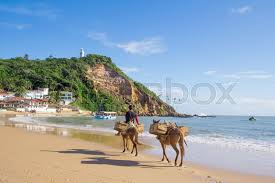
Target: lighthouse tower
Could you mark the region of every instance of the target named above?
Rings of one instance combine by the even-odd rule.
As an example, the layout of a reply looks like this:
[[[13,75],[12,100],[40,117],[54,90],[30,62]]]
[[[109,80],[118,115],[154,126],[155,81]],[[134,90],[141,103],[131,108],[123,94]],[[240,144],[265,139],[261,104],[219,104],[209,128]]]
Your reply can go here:
[[[80,58],[84,57],[85,55],[84,49],[82,47],[80,50]]]

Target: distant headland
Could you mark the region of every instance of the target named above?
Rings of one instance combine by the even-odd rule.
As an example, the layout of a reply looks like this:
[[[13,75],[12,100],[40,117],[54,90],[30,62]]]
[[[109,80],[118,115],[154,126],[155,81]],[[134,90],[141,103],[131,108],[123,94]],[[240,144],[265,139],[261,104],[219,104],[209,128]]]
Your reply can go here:
[[[0,101],[1,99],[0,108],[5,108],[24,111],[43,110],[48,110],[52,111],[58,106],[62,106],[67,105],[81,109],[93,111],[103,110],[110,111],[115,111],[121,114],[125,112],[128,104],[134,105],[137,112],[141,115],[151,115],[189,117],[191,115],[181,114],[177,113],[174,108],[162,101],[154,92],[150,91],[147,87],[140,83],[135,81],[129,77],[119,68],[115,65],[109,57],[93,54],[84,55],[84,49],[81,50],[79,59],[75,57],[69,58],[54,58],[52,55],[44,60],[29,60],[27,53],[24,57],[19,57],[8,59],[0,59],[0,68],[1,72],[0,77]]]

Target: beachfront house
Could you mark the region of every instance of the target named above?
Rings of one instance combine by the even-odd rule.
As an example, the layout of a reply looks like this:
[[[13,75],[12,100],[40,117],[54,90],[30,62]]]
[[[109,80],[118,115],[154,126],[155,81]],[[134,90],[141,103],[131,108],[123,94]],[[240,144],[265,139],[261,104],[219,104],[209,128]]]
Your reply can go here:
[[[49,88],[39,88],[36,90],[31,90],[27,91],[24,97],[24,98],[29,99],[44,99],[48,97],[49,92]]]
[[[48,100],[46,99],[25,99],[24,101],[24,105],[21,106],[25,109],[26,112],[47,112],[48,106]]]
[[[0,102],[0,108],[3,109],[14,109],[19,107],[23,107],[22,106],[24,103],[24,98],[20,97],[9,97],[4,100]]]
[[[48,100],[44,99],[27,99],[20,97],[12,97],[0,102],[0,108],[2,109],[6,109],[15,110],[21,112],[47,112],[48,106]]]
[[[60,105],[67,105],[74,101],[73,94],[72,92],[65,91],[61,91],[59,96],[60,100]]]
[[[15,94],[3,92],[0,93],[0,109],[5,110],[11,110],[21,112],[41,112],[54,113],[56,112],[56,108],[50,107],[49,109],[48,104],[48,97],[49,89],[47,88],[39,88],[36,90],[28,90],[24,97],[17,97],[13,95]],[[65,98],[69,100],[69,97]]]
[[[0,92],[0,101],[6,100],[7,99],[11,97],[14,97],[14,93]]]

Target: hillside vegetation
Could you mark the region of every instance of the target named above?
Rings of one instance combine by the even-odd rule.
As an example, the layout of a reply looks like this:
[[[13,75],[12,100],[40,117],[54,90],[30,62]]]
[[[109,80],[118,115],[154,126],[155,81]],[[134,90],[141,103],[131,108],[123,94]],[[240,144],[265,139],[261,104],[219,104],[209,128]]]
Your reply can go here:
[[[161,101],[155,94],[140,83],[134,81],[126,75],[113,63],[109,57],[92,54],[82,58],[48,58],[44,60],[27,60],[20,57],[9,59],[0,59],[0,89],[7,91],[14,92],[19,96],[24,94],[28,90],[40,87],[48,87],[50,91],[50,101],[53,103],[57,103],[59,99],[59,91],[72,91],[76,101],[71,105],[79,106],[80,108],[95,111],[101,108],[102,110],[122,112],[127,111],[127,104],[133,102],[131,97],[127,96],[115,95],[107,89],[98,88],[94,84],[93,75],[88,76],[88,70],[98,65],[102,65],[118,75],[121,78],[129,83],[136,90],[140,93],[139,95],[149,101],[157,101],[157,104],[163,106],[157,111],[153,112],[158,115],[175,113],[174,109]],[[149,102],[144,103],[144,100],[140,107],[141,109],[145,104],[148,109]],[[156,106],[152,106],[152,110],[155,109]],[[164,111],[168,109],[169,107],[169,111]]]

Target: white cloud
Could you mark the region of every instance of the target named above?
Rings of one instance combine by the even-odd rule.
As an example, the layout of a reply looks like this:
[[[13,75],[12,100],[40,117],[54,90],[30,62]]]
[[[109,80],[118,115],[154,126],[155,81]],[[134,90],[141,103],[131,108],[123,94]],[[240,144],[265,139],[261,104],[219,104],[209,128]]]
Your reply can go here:
[[[152,37],[154,38],[145,39],[138,41],[130,41],[125,43],[121,43],[117,44],[117,47],[123,49],[125,52],[133,54],[148,55],[160,53],[162,53],[166,51],[166,49],[163,44],[162,41],[162,39],[157,37]]]
[[[166,50],[165,46],[164,46],[162,38],[156,37],[149,38],[137,41],[131,41],[120,43],[113,42],[109,40],[106,34],[107,33],[95,32],[89,32],[88,35],[88,37],[94,40],[98,41],[104,45],[108,47],[113,47],[121,49],[126,52],[132,54],[146,55],[150,55],[160,53],[167,51]]]
[[[247,75],[246,78],[251,79],[268,79],[273,77],[273,75],[269,74],[260,74],[256,75]]]
[[[210,70],[203,73],[206,75],[213,75],[217,73],[218,72],[214,70]]]
[[[232,74],[228,74],[224,75],[225,78],[238,79],[269,79],[273,77],[273,75],[267,72],[263,71],[243,71],[245,72],[240,72]]]
[[[110,46],[110,47],[114,46],[114,43],[110,42],[107,37],[106,33],[96,32],[89,32],[88,35],[88,37],[92,39],[100,42],[106,46]]]
[[[15,29],[21,30],[26,28],[30,26],[27,24],[19,24],[15,26],[17,28]]]
[[[252,11],[254,9],[250,6],[246,5],[247,6],[243,6],[238,8],[232,8],[231,11],[233,13],[243,15],[248,13]]]
[[[258,70],[249,70],[251,71],[247,71],[239,72],[239,74],[252,74],[250,75],[257,74],[267,74],[267,72],[266,71]]]
[[[241,82],[231,81],[229,82],[223,83],[222,85],[226,87],[228,87],[232,85],[236,85],[240,83]]]
[[[88,37],[94,39],[94,40],[103,41],[107,40],[107,38],[106,33],[94,32],[89,32],[88,35]]]
[[[235,79],[240,79],[240,76],[236,74],[227,74],[223,76],[226,78]]]
[[[22,15],[33,16],[46,17],[50,19],[56,19],[57,15],[57,10],[48,8],[45,4],[40,3],[38,4],[34,4],[34,5],[30,7],[22,6],[9,6],[2,4],[0,4],[0,11],[4,12],[17,14]]]
[[[121,68],[123,72],[128,73],[135,73],[140,71],[138,68],[134,67],[125,67],[121,66],[120,68]]]
[[[13,28],[18,29],[16,30],[21,30],[29,28],[33,25],[29,24],[16,24],[4,22],[0,22],[0,27]]]

